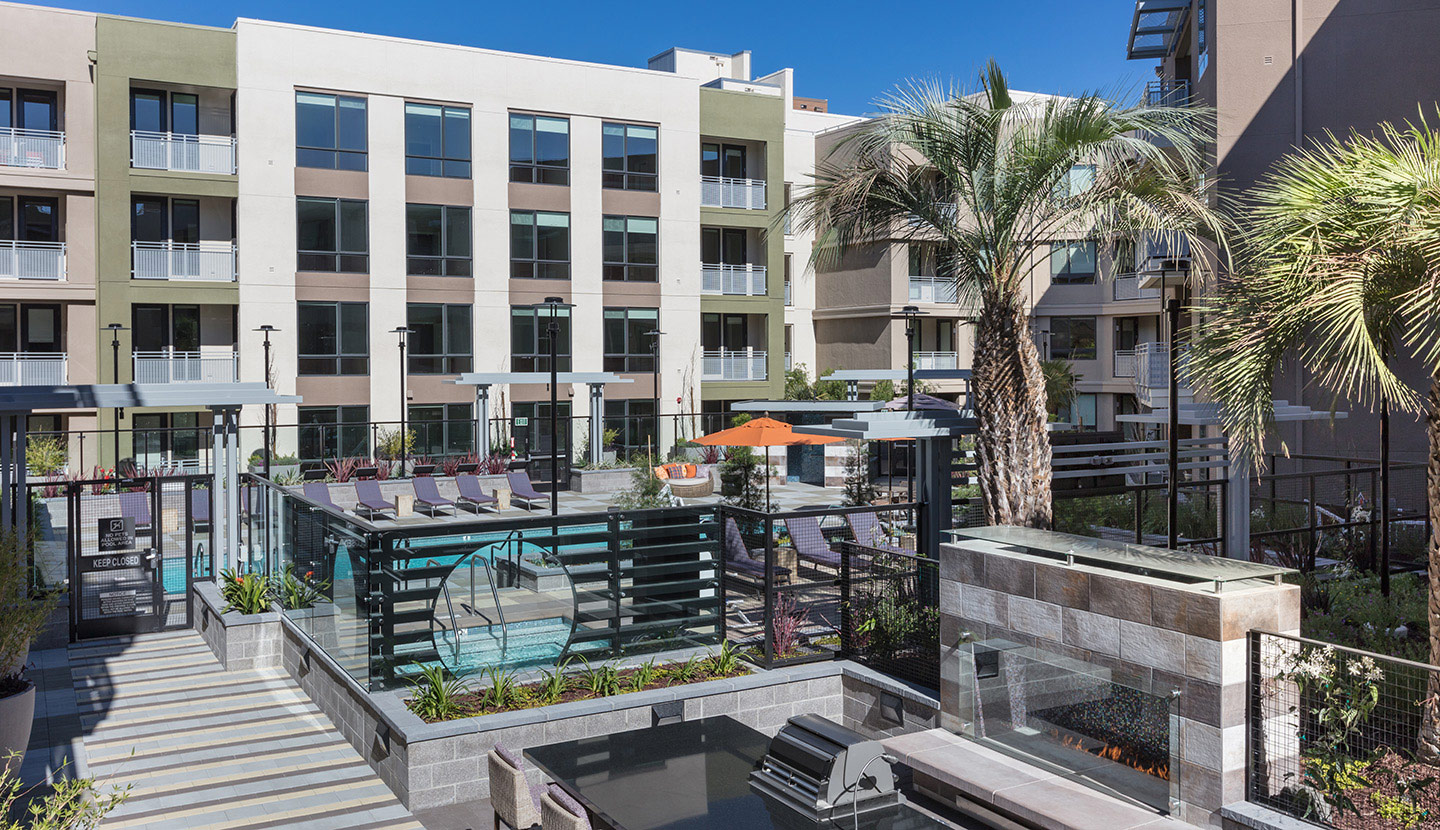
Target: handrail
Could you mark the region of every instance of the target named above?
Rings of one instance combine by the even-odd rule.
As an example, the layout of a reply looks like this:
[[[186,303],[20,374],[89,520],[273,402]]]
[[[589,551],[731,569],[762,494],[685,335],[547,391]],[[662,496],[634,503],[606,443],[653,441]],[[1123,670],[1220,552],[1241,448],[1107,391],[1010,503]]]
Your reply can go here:
[[[453,604],[448,589],[447,581],[442,578],[440,588],[445,600],[453,634],[453,646],[454,658],[458,664],[460,657],[460,630],[453,608]],[[439,566],[439,562],[433,558],[427,560],[426,566]]]

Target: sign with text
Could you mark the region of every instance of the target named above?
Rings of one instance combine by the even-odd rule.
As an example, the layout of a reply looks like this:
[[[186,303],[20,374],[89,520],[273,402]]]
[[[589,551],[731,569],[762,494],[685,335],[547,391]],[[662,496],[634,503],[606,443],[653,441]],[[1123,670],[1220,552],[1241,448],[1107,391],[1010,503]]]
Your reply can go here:
[[[135,521],[133,517],[109,517],[98,519],[98,542],[97,551],[102,552],[109,552],[133,550],[136,546],[135,527]]]

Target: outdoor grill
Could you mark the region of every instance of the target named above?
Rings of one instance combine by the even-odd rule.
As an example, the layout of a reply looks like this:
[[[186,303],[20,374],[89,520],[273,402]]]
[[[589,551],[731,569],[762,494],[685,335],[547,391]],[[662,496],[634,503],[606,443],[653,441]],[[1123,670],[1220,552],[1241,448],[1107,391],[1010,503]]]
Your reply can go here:
[[[894,759],[884,754],[880,743],[815,714],[791,717],[772,740],[768,752],[750,777],[754,789],[802,815],[818,821],[829,818],[835,810],[858,811],[897,804],[900,800],[891,766]]]

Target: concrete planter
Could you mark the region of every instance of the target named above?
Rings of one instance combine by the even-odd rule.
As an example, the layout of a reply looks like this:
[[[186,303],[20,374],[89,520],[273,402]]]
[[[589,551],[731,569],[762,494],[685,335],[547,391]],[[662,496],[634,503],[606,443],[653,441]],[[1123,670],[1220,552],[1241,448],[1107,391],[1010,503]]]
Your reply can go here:
[[[571,490],[582,493],[613,492],[627,489],[631,485],[636,468],[616,468],[614,469],[580,470],[571,470]]]
[[[32,730],[36,697],[36,688],[34,684],[27,681],[24,690],[0,699],[0,766],[12,770],[17,769],[28,746]],[[9,762],[3,759],[11,758],[11,753],[17,753]]]
[[[300,463],[292,464],[271,464],[271,480],[283,477],[298,476],[300,472]],[[250,473],[257,475],[264,475],[264,465],[250,465],[248,469]]]
[[[572,566],[568,572],[561,567],[538,564],[526,558],[532,554],[527,554],[519,560],[517,579],[519,587],[532,591],[543,592],[550,592],[568,589],[573,577],[585,574],[603,572],[609,567],[605,562]],[[501,560],[496,563],[504,572],[510,569],[507,561]],[[629,561],[622,561],[622,567],[629,566]]]
[[[195,582],[194,589],[199,617],[197,625],[202,637],[226,670],[243,670],[279,665],[279,629],[281,614],[277,611],[248,615],[234,611],[224,612],[225,603],[215,582]]]

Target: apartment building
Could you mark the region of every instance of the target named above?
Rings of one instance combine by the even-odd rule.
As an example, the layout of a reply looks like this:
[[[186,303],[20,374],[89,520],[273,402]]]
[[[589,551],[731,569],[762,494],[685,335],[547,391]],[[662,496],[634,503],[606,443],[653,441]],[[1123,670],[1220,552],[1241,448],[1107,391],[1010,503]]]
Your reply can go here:
[[[1433,45],[1440,32],[1440,0],[1137,0],[1128,45],[1129,58],[1154,64],[1154,79],[1148,86],[1149,95],[1211,107],[1217,115],[1213,170],[1223,194],[1232,197],[1245,193],[1283,154],[1333,133],[1342,136],[1352,129],[1366,131],[1383,121],[1401,122],[1425,115],[1433,120],[1440,95],[1440,57]],[[1378,458],[1378,417],[1320,387],[1292,368],[1283,375],[1275,397],[1325,410],[1337,407],[1351,412],[1343,422],[1315,421],[1281,428],[1291,452]],[[1392,453],[1396,461],[1423,461],[1427,456],[1425,432],[1418,420],[1397,414],[1392,420]],[[1402,374],[1422,394],[1429,381],[1424,368],[1402,356],[1397,360]]]

